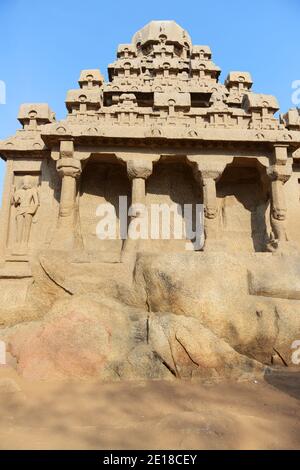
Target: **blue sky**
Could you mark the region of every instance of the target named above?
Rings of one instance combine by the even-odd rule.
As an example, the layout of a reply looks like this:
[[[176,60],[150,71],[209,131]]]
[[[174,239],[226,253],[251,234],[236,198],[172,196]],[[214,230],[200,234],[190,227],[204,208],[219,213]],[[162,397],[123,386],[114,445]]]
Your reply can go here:
[[[106,75],[107,64],[114,61],[117,44],[129,42],[133,34],[151,20],[173,19],[188,31],[194,44],[206,44],[211,46],[214,62],[222,68],[222,82],[230,70],[250,71],[254,81],[253,91],[272,94],[278,98],[282,112],[294,106],[291,101],[292,91],[291,82],[300,79],[299,29],[300,9],[300,0],[187,0],[183,1],[171,0],[127,0],[121,1],[83,0],[0,0],[1,35],[0,54],[0,79],[6,83],[6,105],[0,105],[0,140],[12,135],[19,126],[16,118],[19,106],[22,102],[47,102],[56,113],[57,119],[63,118],[66,112],[64,102],[66,91],[71,88],[76,88],[80,70],[87,68],[98,68]],[[2,183],[5,164],[0,164],[0,190],[2,193]]]

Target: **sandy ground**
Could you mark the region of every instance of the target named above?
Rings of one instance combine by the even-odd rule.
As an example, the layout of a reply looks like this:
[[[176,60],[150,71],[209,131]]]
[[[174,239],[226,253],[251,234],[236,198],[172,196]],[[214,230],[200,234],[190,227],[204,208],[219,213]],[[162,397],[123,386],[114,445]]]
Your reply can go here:
[[[47,383],[27,382],[17,377],[14,372],[1,368],[0,373],[0,449],[7,449],[278,449],[300,449],[300,372],[276,372],[260,380],[238,383],[222,383],[210,385],[185,382],[124,382],[105,384],[98,382],[73,382]]]

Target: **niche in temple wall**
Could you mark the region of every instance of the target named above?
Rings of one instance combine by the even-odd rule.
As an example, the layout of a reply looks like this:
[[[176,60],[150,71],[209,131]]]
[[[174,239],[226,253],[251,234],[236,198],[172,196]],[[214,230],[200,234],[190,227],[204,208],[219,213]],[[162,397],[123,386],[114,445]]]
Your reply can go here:
[[[174,239],[174,220],[172,210],[170,214],[170,224],[168,224],[170,237],[163,239],[162,217],[159,215],[159,228],[154,232],[158,235],[158,239],[152,238],[151,226],[154,222],[151,218],[151,204],[159,205],[163,204],[177,208],[176,212],[177,222],[181,220],[181,225],[184,225],[184,204],[189,204],[193,210],[193,225],[191,229],[195,230],[196,204],[202,204],[200,191],[194,179],[192,171],[188,165],[180,162],[168,163],[162,163],[154,164],[153,173],[146,182],[146,204],[148,212],[148,240],[141,240],[141,249],[149,251],[159,251],[163,249],[169,251],[185,251],[187,243],[192,250],[194,244],[184,238],[179,240]],[[120,195],[128,197],[128,208],[131,202],[131,185],[124,167],[117,163],[102,163],[95,161],[90,161],[84,168],[81,179],[79,208],[81,229],[84,246],[88,251],[113,252],[120,253],[122,246],[119,229],[117,232],[118,240],[102,240],[98,238],[96,231],[97,224],[101,219],[97,213],[97,208],[103,203],[108,204],[114,208],[118,224],[120,219],[118,211]]]
[[[230,250],[247,251],[251,252],[256,251],[265,251],[267,236],[267,224],[266,220],[269,203],[268,191],[266,186],[263,182],[259,170],[253,166],[240,166],[229,165],[224,172],[217,184],[218,214],[220,237],[226,241]]]
[[[158,240],[151,238],[147,241],[142,242],[145,250],[154,251],[186,251],[187,248],[193,250],[195,247],[192,242],[183,237],[180,239],[176,239],[176,231],[180,224],[187,229],[184,217],[184,205],[189,205],[192,209],[192,228],[194,232],[196,228],[196,217],[200,215],[196,213],[196,205],[202,204],[203,200],[200,185],[196,183],[191,169],[186,162],[180,161],[171,162],[168,158],[168,162],[160,161],[154,165],[153,173],[146,182],[146,201],[148,208],[148,212],[152,204],[164,204],[175,208],[177,205],[177,210],[174,211],[176,219],[176,223],[172,211],[170,214],[170,222],[169,226],[170,232],[170,239],[163,239],[163,233],[165,230],[161,216],[158,222],[159,226],[157,232],[160,235]],[[149,222],[149,235],[154,222],[151,219],[151,213],[150,211]],[[169,222],[165,220],[167,226]]]
[[[120,228],[119,223],[120,219],[119,208],[119,196],[127,196],[129,204],[131,200],[131,189],[130,182],[128,178],[126,168],[118,163],[110,162],[105,163],[94,161],[88,161],[82,173],[80,187],[79,208],[81,231],[84,245],[86,250],[90,252],[115,252],[120,253],[123,243],[120,237]],[[114,209],[117,218],[116,229],[116,239],[99,239],[96,232],[98,223],[104,218],[97,213],[98,206],[105,204]]]
[[[13,167],[12,184],[10,198],[10,214],[8,228],[8,234],[7,245],[9,253],[20,255],[26,255],[50,243],[57,218],[59,201],[59,179],[55,169],[55,165],[53,161],[46,159],[42,161],[28,161],[16,160]]]

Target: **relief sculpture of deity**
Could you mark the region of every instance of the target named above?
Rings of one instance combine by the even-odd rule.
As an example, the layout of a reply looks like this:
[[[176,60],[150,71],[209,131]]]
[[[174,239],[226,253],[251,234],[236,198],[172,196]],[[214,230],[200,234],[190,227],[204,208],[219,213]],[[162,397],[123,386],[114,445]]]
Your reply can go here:
[[[18,189],[14,188],[11,203],[16,207],[16,243],[18,251],[26,252],[28,245],[33,218],[37,211],[39,204],[39,200],[38,189],[34,184],[32,176],[27,175],[23,177],[21,187]]]

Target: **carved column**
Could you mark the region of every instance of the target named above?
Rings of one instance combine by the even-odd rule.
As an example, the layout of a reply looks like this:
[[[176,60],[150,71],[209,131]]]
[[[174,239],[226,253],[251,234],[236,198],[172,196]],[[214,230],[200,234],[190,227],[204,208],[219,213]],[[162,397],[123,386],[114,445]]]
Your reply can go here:
[[[74,221],[74,211],[76,203],[77,185],[77,180],[81,173],[81,162],[73,157],[74,153],[73,141],[61,142],[60,158],[57,162],[57,170],[62,179],[59,213],[59,226],[71,225]]]
[[[125,262],[136,256],[140,244],[140,240],[132,239],[131,236],[133,225],[136,226],[138,218],[142,219],[144,215],[144,209],[138,205],[143,205],[145,210],[146,183],[146,179],[152,174],[153,168],[152,160],[129,160],[127,163],[127,170],[128,176],[131,181],[132,192],[131,213],[128,229],[128,238],[125,240],[122,251],[122,261]]]
[[[81,164],[79,160],[72,159],[68,159],[62,158],[57,163],[57,170],[62,178],[61,195],[60,199],[59,214],[59,223],[62,225],[69,221],[74,214],[74,210],[76,202],[77,186],[77,180],[81,173]]]
[[[210,172],[202,171],[201,176],[203,191],[204,217],[205,250],[209,245],[215,241],[217,237],[218,228],[217,211],[216,179],[221,175],[216,172]]]
[[[58,225],[51,244],[52,248],[65,250],[66,249],[82,248],[82,242],[78,225],[76,205],[77,195],[77,181],[81,173],[81,161],[75,158],[74,157],[74,145],[72,141],[62,141],[60,144],[59,158],[56,163],[57,170],[62,179],[61,184],[61,190],[59,208],[59,212]]]
[[[192,164],[196,181],[202,186],[204,211],[204,234],[205,236],[204,251],[211,250],[218,250],[222,249],[218,234],[218,212],[217,203],[216,182],[221,176],[226,166],[232,162],[233,158],[232,156],[224,155],[188,155],[187,158]]]
[[[286,231],[286,216],[287,210],[285,197],[284,184],[290,177],[292,172],[292,168],[287,156],[287,146],[282,145],[274,146],[274,155],[275,159],[274,164],[267,169],[267,173],[270,179],[271,198],[270,217],[270,221],[272,232],[270,242],[268,248],[271,251],[276,251],[284,248],[288,239]]]

